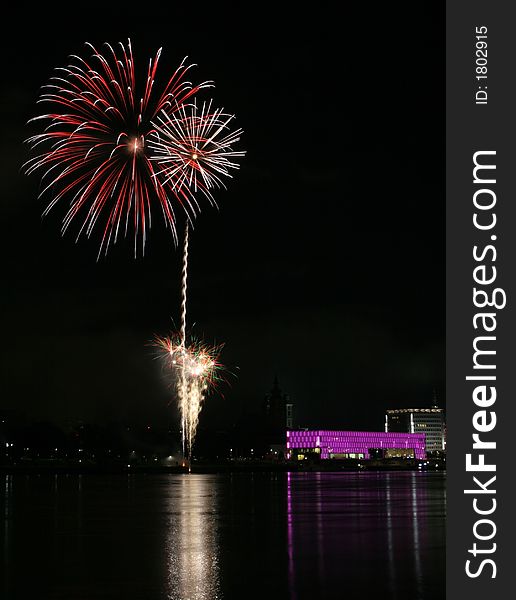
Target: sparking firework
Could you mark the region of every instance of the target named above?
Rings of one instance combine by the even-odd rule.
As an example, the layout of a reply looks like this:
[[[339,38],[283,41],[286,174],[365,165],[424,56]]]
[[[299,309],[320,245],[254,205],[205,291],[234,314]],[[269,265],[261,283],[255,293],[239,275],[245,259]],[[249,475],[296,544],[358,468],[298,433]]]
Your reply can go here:
[[[206,196],[212,205],[217,205],[211,191],[215,188],[226,188],[222,177],[231,177],[230,170],[240,168],[235,159],[245,155],[245,151],[236,151],[233,147],[240,139],[242,129],[230,130],[230,122],[234,119],[234,115],[228,114],[222,109],[213,109],[211,100],[198,109],[197,102],[184,104],[175,111],[163,109],[153,123],[154,128],[149,138],[149,146],[151,154],[151,160],[157,163],[156,171],[168,185],[172,185],[178,194],[186,190],[194,196],[198,191]]]
[[[216,346],[210,346],[199,341],[191,341],[188,347],[185,346],[182,334],[171,337],[156,337],[155,342],[158,347],[164,350],[168,368],[173,374],[175,388],[181,415],[182,429],[183,457],[190,461],[202,404],[206,396],[221,378],[222,366],[218,361],[222,345]]]
[[[89,238],[98,222],[104,222],[99,254],[106,252],[122,232],[126,235],[130,229],[134,235],[134,251],[136,256],[139,237],[144,252],[148,228],[151,223],[151,204],[159,204],[166,224],[177,242],[175,225],[174,204],[178,203],[191,215],[194,200],[189,188],[181,185],[170,176],[163,182],[157,175],[148,154],[147,139],[152,130],[152,121],[162,111],[172,114],[203,87],[211,87],[210,81],[195,85],[185,79],[191,66],[182,62],[159,94],[153,94],[154,86],[161,49],[149,61],[146,76],[139,89],[130,39],[126,46],[121,43],[114,47],[106,43],[104,55],[87,42],[92,55],[86,59],[74,55],[67,67],[56,69],[57,73],[43,89],[38,103],[50,104],[54,111],[34,118],[30,122],[45,123],[43,132],[30,137],[27,141],[33,149],[41,149],[40,153],[24,164],[26,174],[42,170],[43,189],[40,194],[52,193],[53,197],[44,211],[44,216],[61,200],[71,198],[62,225],[63,234],[76,219],[83,219],[77,237],[83,233]]]

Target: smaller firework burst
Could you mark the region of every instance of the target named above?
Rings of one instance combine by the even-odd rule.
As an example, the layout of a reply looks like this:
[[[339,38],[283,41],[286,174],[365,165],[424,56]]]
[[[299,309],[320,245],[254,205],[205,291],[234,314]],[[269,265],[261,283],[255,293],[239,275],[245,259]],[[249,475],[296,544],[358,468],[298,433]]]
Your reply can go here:
[[[152,124],[154,128],[148,142],[152,161],[157,164],[155,168],[156,174],[164,181],[164,185],[171,185],[176,194],[189,193],[194,199],[197,192],[202,193],[212,205],[217,206],[211,190],[217,188],[226,188],[222,177],[231,177],[231,169],[239,169],[239,164],[234,160],[245,155],[245,151],[234,150],[234,144],[239,142],[242,129],[230,130],[230,122],[234,119],[234,115],[228,114],[222,109],[213,109],[211,100],[198,108],[197,103],[183,104],[174,110],[163,109]],[[192,216],[200,209],[197,204]],[[184,208],[192,208],[191,204]]]
[[[175,386],[181,414],[182,428],[183,455],[190,460],[200,413],[204,399],[209,392],[221,379],[222,366],[218,360],[223,345],[211,346],[199,341],[194,340],[187,347],[180,335],[169,337],[155,337],[155,344],[165,352],[167,368],[173,373]]]

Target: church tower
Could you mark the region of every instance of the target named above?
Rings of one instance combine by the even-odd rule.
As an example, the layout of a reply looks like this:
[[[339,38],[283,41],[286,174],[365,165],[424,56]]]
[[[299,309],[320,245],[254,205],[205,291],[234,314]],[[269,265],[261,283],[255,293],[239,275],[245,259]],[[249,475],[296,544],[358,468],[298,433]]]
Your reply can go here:
[[[277,375],[274,378],[273,388],[266,395],[264,405],[264,409],[267,427],[272,432],[280,434],[284,437],[285,429],[293,429],[293,403],[291,403],[288,395],[281,390]]]

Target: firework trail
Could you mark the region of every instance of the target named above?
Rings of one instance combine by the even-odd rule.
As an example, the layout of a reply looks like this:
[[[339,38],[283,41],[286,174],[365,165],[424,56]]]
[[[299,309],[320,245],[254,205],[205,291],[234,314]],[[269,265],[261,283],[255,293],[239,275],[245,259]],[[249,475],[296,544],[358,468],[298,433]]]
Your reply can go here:
[[[187,444],[187,440],[191,439],[191,435],[187,435],[190,431],[189,423],[191,410],[189,410],[188,401],[188,376],[186,366],[186,314],[187,292],[188,249],[188,233],[189,229],[187,222],[185,229],[183,255],[182,280],[181,291],[181,333],[180,342],[183,360],[182,365],[180,383],[178,387],[178,396],[182,421],[182,444],[183,456],[186,456]],[[188,450],[191,451],[192,442],[188,444]],[[198,409],[200,413],[200,403],[197,402]],[[191,456],[189,451],[188,456]]]
[[[44,211],[44,216],[65,198],[69,198],[69,206],[62,223],[63,234],[76,219],[83,220],[76,238],[83,234],[90,237],[96,226],[103,227],[99,255],[115,242],[122,231],[125,237],[131,228],[134,235],[134,252],[136,257],[138,238],[144,252],[148,229],[151,225],[151,205],[159,204],[165,221],[177,242],[174,203],[180,204],[189,214],[196,214],[196,203],[189,187],[179,184],[170,173],[165,179],[158,177],[148,155],[147,138],[152,132],[152,120],[163,111],[172,114],[202,88],[212,86],[209,81],[195,86],[185,78],[191,66],[182,62],[158,94],[153,93],[161,49],[149,61],[145,80],[138,83],[131,44],[129,39],[126,47],[121,43],[114,47],[105,43],[105,55],[86,42],[92,56],[86,59],[74,55],[67,67],[56,69],[56,73],[44,87],[38,103],[50,104],[53,111],[30,120],[43,126],[43,132],[27,138],[29,145],[40,152],[24,164],[25,173],[42,172],[42,195],[52,192],[52,198]]]
[[[233,150],[233,145],[240,140],[241,129],[231,131],[229,125],[234,116],[226,113],[221,109],[212,109],[212,100],[203,103],[199,110],[196,102],[184,104],[175,111],[162,110],[156,120],[152,122],[154,128],[149,138],[151,161],[157,164],[156,173],[168,185],[172,185],[176,193],[184,193],[186,189],[194,199],[198,193],[202,193],[212,205],[217,205],[211,190],[225,187],[222,177],[231,177],[230,170],[240,167],[235,159],[244,156],[245,152]],[[185,229],[182,274],[181,299],[181,330],[178,344],[171,346],[170,355],[173,359],[171,364],[176,372],[176,391],[181,414],[183,456],[190,461],[197,426],[204,396],[205,376],[198,374],[210,373],[214,364],[216,351],[205,346],[201,352],[197,344],[188,345],[186,330],[189,224],[190,218],[189,214]],[[193,218],[200,206],[196,203],[191,205]]]

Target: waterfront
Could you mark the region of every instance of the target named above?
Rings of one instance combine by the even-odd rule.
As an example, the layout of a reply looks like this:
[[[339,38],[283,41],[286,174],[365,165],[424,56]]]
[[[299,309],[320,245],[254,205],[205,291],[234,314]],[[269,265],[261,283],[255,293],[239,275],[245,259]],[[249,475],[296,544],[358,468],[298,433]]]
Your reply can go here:
[[[384,598],[395,600],[438,600],[444,598],[446,474],[442,472],[372,472],[242,473],[207,474],[31,475],[3,475],[2,511],[3,517],[2,597],[11,600],[37,597],[42,600],[112,600],[238,600],[246,598],[300,600],[317,598],[322,600]]]

